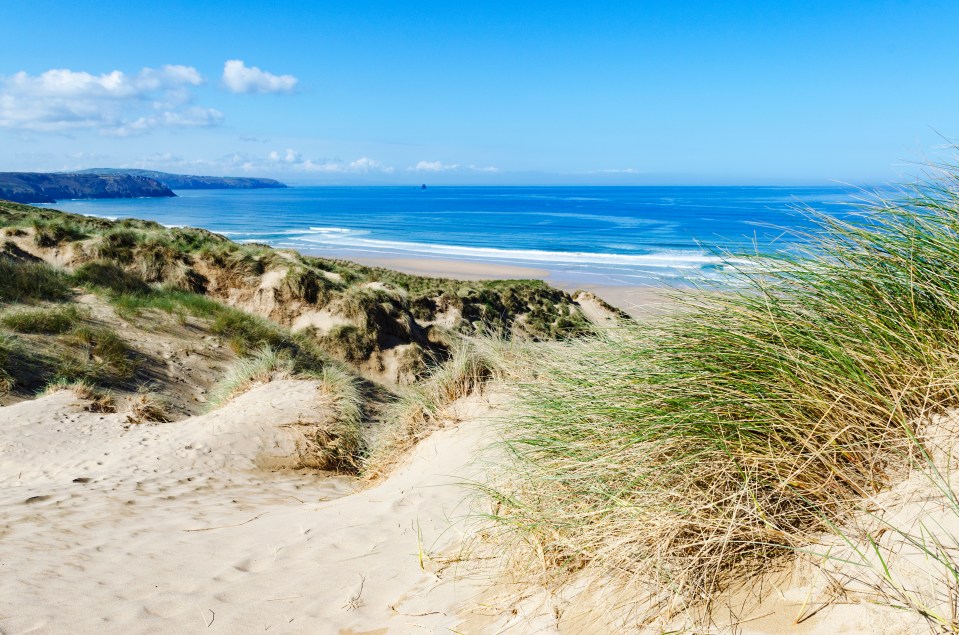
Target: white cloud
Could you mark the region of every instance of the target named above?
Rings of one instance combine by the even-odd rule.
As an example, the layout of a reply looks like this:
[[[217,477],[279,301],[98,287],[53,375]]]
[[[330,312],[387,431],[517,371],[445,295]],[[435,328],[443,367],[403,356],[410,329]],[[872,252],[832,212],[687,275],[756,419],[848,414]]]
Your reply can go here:
[[[309,159],[292,149],[287,149],[283,151],[271,151],[267,156],[268,167],[279,168],[287,170],[312,173],[354,174],[361,173],[380,173],[391,174],[396,170],[392,167],[384,165],[379,161],[365,156],[352,161],[345,161],[338,159]]]
[[[105,134],[122,137],[140,134],[159,127],[210,127],[218,125],[223,121],[223,115],[218,110],[199,107],[193,107],[175,111],[165,111],[157,114],[139,118],[133,121],[106,131]]]
[[[408,171],[425,172],[436,172],[463,171],[489,173],[499,173],[499,168],[492,166],[484,166],[453,164],[444,164],[439,161],[419,161],[416,165],[407,168]]]
[[[131,76],[118,70],[98,75],[66,69],[52,69],[34,77],[22,71],[8,77],[0,77],[0,128],[46,132],[63,132],[86,129],[95,130],[103,134],[124,136],[143,133],[158,127],[189,127],[218,125],[223,115],[216,110],[189,105],[194,101],[191,89],[203,83],[203,78],[195,68],[181,65],[168,65],[159,69],[145,68]]]
[[[262,70],[254,66],[248,68],[242,60],[228,60],[224,66],[222,80],[227,89],[235,93],[288,93],[293,91],[299,80],[292,75],[276,75]]]
[[[416,164],[417,165],[407,169],[409,170],[429,172],[436,172],[454,170],[460,167],[458,164],[449,165],[445,165],[438,161],[420,161]]]
[[[181,156],[168,153],[156,153],[143,156],[127,167],[132,167],[190,173],[271,175],[326,175],[347,179],[391,175],[397,173],[396,169],[372,157],[364,156],[351,160],[339,158],[311,158],[293,148],[284,148],[262,153],[237,152],[210,159],[185,159]],[[484,170],[473,166],[459,166],[463,169]]]
[[[385,166],[379,161],[367,157],[363,157],[348,164],[348,171],[355,172],[382,172],[391,173],[395,170],[391,167]]]

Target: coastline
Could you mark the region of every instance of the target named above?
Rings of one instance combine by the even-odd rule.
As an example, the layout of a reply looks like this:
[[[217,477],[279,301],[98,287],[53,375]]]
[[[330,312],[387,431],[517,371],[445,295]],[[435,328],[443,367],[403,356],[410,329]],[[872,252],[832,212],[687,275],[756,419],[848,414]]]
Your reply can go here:
[[[586,283],[566,277],[548,269],[479,261],[442,258],[381,256],[362,255],[351,252],[333,252],[317,249],[297,250],[304,255],[347,260],[364,265],[394,270],[414,275],[449,278],[468,281],[477,280],[532,279],[542,280],[555,287],[572,294],[578,291],[586,291],[594,294],[606,302],[635,318],[652,316],[665,311],[672,301],[668,297],[677,290],[650,285],[634,285]]]

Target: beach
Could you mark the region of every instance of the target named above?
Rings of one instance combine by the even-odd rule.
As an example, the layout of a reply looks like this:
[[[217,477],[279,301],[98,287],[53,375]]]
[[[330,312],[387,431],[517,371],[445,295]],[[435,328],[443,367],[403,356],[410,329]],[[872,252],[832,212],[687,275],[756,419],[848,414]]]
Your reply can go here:
[[[286,2],[75,3],[4,2],[0,92],[0,635],[920,635],[959,635],[959,86],[953,80],[959,2],[664,2],[562,3]]]
[[[569,531],[605,549],[609,530],[602,518],[515,540],[530,510],[544,527],[573,510],[578,484],[520,470],[524,446],[582,454],[579,469],[589,486],[632,472],[677,480],[668,488],[623,488],[620,482],[605,517],[623,513],[624,540],[644,541],[649,531],[660,531],[650,555],[689,519],[682,507],[712,494],[701,486],[730,477],[726,453],[698,453],[684,470],[670,469],[670,455],[687,451],[708,411],[666,427],[685,431],[665,455],[640,436],[664,413],[655,404],[687,403],[701,376],[669,385],[642,381],[637,369],[647,364],[677,364],[669,373],[690,372],[682,357],[701,354],[681,338],[665,349],[646,334],[680,291],[655,285],[595,284],[556,269],[475,260],[402,257],[239,243],[207,231],[134,220],[116,221],[0,202],[5,240],[2,251],[3,405],[0,410],[0,626],[3,632],[153,633],[162,632],[410,633],[660,632],[708,622],[723,630],[750,634],[862,632],[879,620],[888,632],[911,632],[920,616],[867,602],[885,582],[847,562],[836,565],[780,554],[767,560],[776,567],[739,571],[739,560],[719,571],[733,585],[713,588],[713,600],[730,616],[709,614],[696,598],[673,592],[670,612],[642,608],[636,594],[663,593],[654,570],[641,576],[611,577],[604,563],[624,556],[617,551],[576,566],[580,543],[564,540]],[[715,294],[717,312],[702,312],[661,337],[686,338],[681,329],[709,328],[709,338],[728,337],[742,360],[719,378],[753,377],[755,341],[776,347],[781,333],[740,341],[758,321],[726,327],[730,318],[768,315],[753,295]],[[882,495],[891,527],[905,513],[953,531],[953,521],[938,484],[917,473]],[[920,429],[935,465],[952,466],[956,418],[940,417]],[[833,550],[836,538],[813,524],[802,544]],[[574,563],[545,562],[537,546],[544,535]],[[909,584],[931,572],[915,553],[905,552]],[[797,461],[791,448],[755,466]],[[842,579],[853,600],[836,604],[835,579]],[[892,531],[884,548],[899,550],[910,539]],[[852,508],[847,518],[863,525],[873,517]],[[624,320],[610,305],[640,319],[640,326]],[[836,435],[848,434],[843,418],[835,418]],[[517,507],[511,489],[534,503]],[[699,476],[698,469],[715,469],[722,479]],[[776,587],[775,595],[736,586]],[[746,523],[747,531],[766,532],[762,523]],[[525,427],[532,442],[512,440]],[[765,561],[744,551],[747,566]],[[773,357],[771,373],[789,368]],[[787,391],[819,389],[811,382]],[[715,506],[737,503],[725,495]],[[677,558],[691,557],[680,543]]]

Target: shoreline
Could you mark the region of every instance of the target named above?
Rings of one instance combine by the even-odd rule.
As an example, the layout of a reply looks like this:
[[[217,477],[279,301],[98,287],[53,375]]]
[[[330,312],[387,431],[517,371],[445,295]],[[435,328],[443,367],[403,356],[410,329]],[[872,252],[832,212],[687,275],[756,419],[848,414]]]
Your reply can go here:
[[[360,255],[348,252],[333,252],[317,249],[299,250],[302,255],[348,260],[362,265],[389,269],[413,275],[448,278],[468,281],[483,280],[530,279],[541,280],[557,288],[572,294],[578,291],[590,292],[634,318],[647,317],[663,312],[672,302],[668,296],[677,290],[650,285],[598,284],[573,280],[548,269],[481,261],[407,256],[400,257],[387,255],[380,256]]]

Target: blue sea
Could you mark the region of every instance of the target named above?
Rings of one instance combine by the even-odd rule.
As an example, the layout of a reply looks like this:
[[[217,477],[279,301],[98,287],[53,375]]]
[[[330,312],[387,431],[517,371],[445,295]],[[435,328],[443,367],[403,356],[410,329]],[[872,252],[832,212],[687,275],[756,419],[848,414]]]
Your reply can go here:
[[[844,187],[570,187],[302,187],[273,190],[209,190],[179,191],[176,199],[65,200],[50,206],[78,213],[112,218],[133,217],[154,220],[169,226],[193,226],[209,229],[239,241],[259,242],[312,254],[341,258],[380,258],[419,257],[489,262],[529,267],[548,271],[550,280],[576,284],[615,285],[695,285],[721,280],[726,266],[717,251],[743,255],[786,249],[796,240],[783,230],[809,228],[810,220],[797,209],[810,208],[841,216],[853,212],[852,204],[862,191]]]

